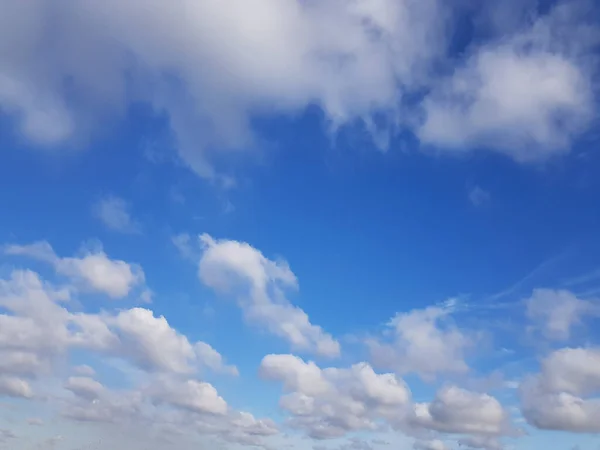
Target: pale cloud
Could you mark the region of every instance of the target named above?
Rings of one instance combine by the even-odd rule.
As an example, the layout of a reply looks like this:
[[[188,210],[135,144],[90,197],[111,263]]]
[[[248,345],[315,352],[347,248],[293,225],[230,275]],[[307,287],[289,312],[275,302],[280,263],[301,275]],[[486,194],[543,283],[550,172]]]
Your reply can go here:
[[[415,442],[414,447],[415,450],[449,450],[449,447],[442,441],[438,439],[426,441],[419,441]]]
[[[130,206],[124,199],[114,196],[109,196],[99,200],[93,205],[92,212],[108,229],[123,233],[136,233],[140,232],[140,225],[131,217]]]
[[[385,339],[369,338],[366,342],[370,350],[372,359],[375,365],[393,370],[400,374],[415,373],[426,379],[430,379],[442,373],[466,373],[469,369],[465,359],[465,352],[472,344],[471,338],[457,327],[451,320],[451,309],[439,307],[429,307],[422,310],[415,310],[405,313],[399,313],[390,321],[388,325],[392,333],[391,344]]]
[[[565,348],[554,352],[542,361],[540,373],[525,380],[521,386],[521,399],[523,415],[530,424],[541,429],[556,430],[584,433],[600,433],[600,424],[597,419],[600,414],[600,399],[592,396],[600,391],[600,348]]]
[[[204,233],[200,238],[203,245],[203,251],[199,264],[199,277],[202,282],[219,293],[233,295],[248,321],[264,326],[269,332],[286,340],[294,349],[311,352],[328,357],[335,357],[340,355],[340,344],[320,327],[311,323],[307,314],[301,309],[291,304],[285,297],[285,290],[296,289],[298,285],[296,277],[285,261],[274,261],[267,258],[258,250],[246,243],[230,240],[216,240]]]
[[[201,436],[211,436],[222,442],[262,446],[262,439],[278,434],[278,428],[272,420],[256,418],[251,414],[231,408],[213,385],[199,378],[200,374],[210,370],[218,373],[237,374],[237,367],[226,364],[223,356],[207,343],[201,341],[193,342],[170,326],[165,318],[143,308],[135,308],[112,312],[105,311],[97,314],[70,311],[71,295],[76,290],[67,285],[58,288],[42,280],[38,274],[25,270],[16,270],[0,282],[0,397],[11,397],[45,402],[46,406],[60,413],[63,419],[98,423],[106,427],[117,426],[119,439],[124,439],[123,433],[132,427],[149,427],[157,430],[146,437],[149,443],[167,428],[177,435],[176,430],[193,440]],[[105,385],[95,378],[95,370],[88,366],[76,366],[72,368],[73,375],[56,384],[64,376],[63,363],[73,349],[104,362],[119,360],[121,370],[137,367],[137,378],[127,379],[125,388],[115,389]],[[43,424],[38,420],[30,420],[30,424]]]
[[[595,94],[589,49],[594,47],[578,15],[563,12],[576,1],[530,23],[516,23],[497,31],[509,33],[508,37],[494,35],[484,43],[474,42],[464,56],[447,54],[456,25],[450,22],[462,12],[438,0],[321,1],[235,0],[231,4],[177,2],[166,5],[161,0],[94,1],[68,6],[49,0],[20,1],[4,0],[0,40],[6,43],[0,62],[0,108],[15,119],[18,132],[40,147],[58,147],[70,142],[83,143],[97,130],[93,125],[121,118],[131,103],[142,101],[167,115],[181,159],[200,175],[230,185],[233,180],[214,168],[215,151],[252,148],[257,140],[250,122],[256,114],[293,114],[315,104],[321,107],[331,130],[361,122],[382,149],[399,128],[413,129],[424,142],[451,152],[462,152],[482,145],[522,161],[535,160],[569,151],[569,143],[589,124]],[[416,109],[403,100],[424,90],[431,92]],[[451,76],[439,82],[438,67],[451,67]],[[390,127],[376,127],[374,117],[385,115]],[[64,93],[63,80],[69,79],[72,96]],[[176,87],[169,83],[171,75],[182,81]]]
[[[59,257],[54,251],[51,245],[44,241],[26,245],[8,245],[4,247],[4,252],[9,255],[23,256],[39,260],[52,265],[58,274],[71,278],[78,285],[85,289],[96,291],[106,294],[111,298],[118,299],[125,297],[137,286],[142,286],[145,282],[145,275],[141,267],[136,264],[130,264],[121,260],[110,259],[106,253],[101,250],[93,251],[84,251],[81,257]]]
[[[31,387],[29,383],[25,380],[16,377],[6,376],[0,376],[0,395],[5,395],[11,397],[18,397],[29,398],[33,397],[33,392]]]
[[[482,206],[490,201],[491,197],[490,193],[479,186],[475,186],[468,192],[468,198],[472,205],[476,207]]]
[[[559,341],[564,341],[570,338],[572,329],[578,326],[582,325],[583,319],[589,319],[600,315],[600,306],[590,301],[580,299],[571,292],[564,290],[540,289],[535,289],[530,297],[525,300],[528,318],[532,320],[536,329],[539,329],[546,338]]]
[[[286,394],[280,398],[280,407],[290,415],[289,423],[292,427],[304,430],[310,436],[316,439],[330,439],[344,436],[352,432],[376,430],[378,421],[386,420],[392,423],[401,421],[409,410],[411,399],[410,391],[404,381],[392,374],[378,374],[366,363],[360,363],[344,369],[332,368],[321,369],[313,362],[306,362],[294,355],[267,355],[263,360],[260,367],[260,373],[263,378],[281,382]]]
[[[410,422],[415,426],[451,434],[468,434],[488,436],[496,436],[506,434],[511,431],[508,413],[497,399],[487,394],[472,392],[453,386],[446,386],[439,390],[434,400],[430,403],[420,403],[415,405],[414,414]]]
[[[539,161],[568,152],[573,136],[586,127],[594,117],[594,93],[591,81],[591,66],[584,61],[595,44],[593,35],[577,14],[578,2],[556,6],[547,16],[539,18],[528,28],[514,35],[510,35],[499,41],[476,47],[463,65],[458,65],[451,76],[432,91],[423,103],[426,119],[418,133],[423,142],[453,152],[462,153],[473,147],[489,148],[504,153],[521,162]],[[566,33],[578,44],[567,42]]]

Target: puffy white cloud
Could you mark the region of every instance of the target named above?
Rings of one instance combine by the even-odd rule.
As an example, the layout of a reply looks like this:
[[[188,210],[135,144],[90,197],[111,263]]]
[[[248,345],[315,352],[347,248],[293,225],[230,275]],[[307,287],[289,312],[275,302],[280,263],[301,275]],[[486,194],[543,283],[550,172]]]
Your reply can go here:
[[[166,402],[176,406],[200,413],[208,413],[212,414],[223,415],[227,413],[227,404],[223,398],[219,396],[216,390],[211,384],[194,380],[187,380],[183,382],[165,379],[160,384],[156,392],[153,393],[155,398]]]
[[[321,2],[262,0],[200,3],[183,0],[166,5],[159,0],[91,1],[73,6],[50,0],[21,1],[2,0],[0,79],[0,109],[15,118],[19,132],[38,145],[51,146],[69,141],[82,142],[94,131],[93,125],[122,117],[130,103],[142,101],[167,115],[181,158],[201,176],[227,181],[212,164],[215,151],[250,148],[255,140],[250,121],[257,115],[297,112],[318,104],[333,129],[362,120],[378,144],[385,145],[394,126],[400,125],[416,130],[423,141],[456,150],[484,144],[524,161],[565,149],[571,138],[587,124],[594,92],[582,56],[565,43],[584,41],[576,16],[570,20],[544,19],[510,39],[495,39],[481,46],[478,42],[465,64],[459,55],[447,55],[454,25],[447,22],[461,14],[445,3],[434,0],[329,0]],[[409,104],[424,88],[433,91],[422,106],[425,114],[423,125]],[[439,86],[436,69],[458,66],[448,81]],[[385,115],[392,130],[375,126],[377,115]],[[69,96],[64,91],[64,80],[69,80]],[[534,41],[531,50],[523,41]]]
[[[320,104],[334,125],[347,123],[378,111],[396,110],[404,89],[420,85],[432,55],[438,53],[441,13],[436,1],[403,0],[302,2],[265,0],[236,1],[228,5],[182,1],[165,6],[161,1],[94,1],[74,7],[43,0],[37,0],[25,6],[13,0],[3,0],[2,41],[13,43],[3,48],[0,78],[0,106],[17,118],[20,131],[35,143],[49,145],[78,137],[88,131],[92,122],[121,113],[130,101],[143,100],[168,113],[182,158],[203,176],[214,176],[214,170],[207,162],[208,147],[240,148],[253,142],[249,115],[272,111],[284,113],[301,110],[314,103]],[[61,83],[66,78],[72,80],[71,87],[78,96],[65,98]],[[168,74],[174,74],[180,82],[177,86],[169,83]],[[44,31],[52,33],[54,40],[44,39]],[[47,56],[41,61],[38,52]]]
[[[103,392],[104,388],[101,383],[91,378],[87,377],[69,377],[65,384],[65,388],[73,393],[78,396],[88,399],[92,400],[99,397]]]
[[[227,373],[233,375],[240,375],[237,367],[225,364],[222,355],[207,343],[203,342],[197,342],[194,346],[195,352],[202,364],[214,371],[218,372]]]
[[[139,224],[132,219],[129,209],[129,204],[122,198],[114,196],[109,196],[99,200],[92,208],[93,214],[108,228],[114,231],[125,233],[135,233],[139,232],[140,228]]]
[[[426,119],[417,134],[426,143],[459,153],[474,147],[490,148],[507,154],[519,161],[539,161],[554,155],[568,152],[573,136],[586,127],[593,117],[594,105],[594,93],[591,81],[591,64],[589,55],[595,43],[592,33],[579,16],[578,3],[558,5],[547,15],[536,20],[531,26],[516,34],[475,48],[464,64],[458,66],[448,80],[435,88],[423,103]]]
[[[37,242],[29,245],[10,245],[5,247],[5,253],[12,255],[18,255],[30,257],[51,264],[57,273],[69,277],[76,283],[84,288],[100,292],[116,299],[126,297],[134,287],[145,284],[145,276],[141,267],[124,261],[111,259],[102,251],[91,252],[87,251],[80,257],[58,257],[48,242]]]
[[[600,432],[600,425],[597,419],[600,413],[600,398],[590,396],[600,394],[600,350],[596,348],[565,348],[554,352],[543,360],[540,373],[524,381],[521,387],[522,412],[527,421],[538,428],[587,433],[595,433]]]
[[[374,364],[401,373],[417,373],[427,379],[434,377],[440,373],[464,373],[468,371],[468,367],[464,359],[464,353],[467,348],[472,345],[470,338],[454,325],[450,319],[451,310],[447,308],[435,307],[429,307],[422,310],[414,310],[407,313],[399,313],[390,321],[389,325],[393,332],[393,342],[389,343],[371,337],[367,341]]]
[[[258,250],[248,244],[232,240],[216,240],[204,233],[200,238],[204,246],[199,265],[199,276],[202,282],[218,292],[231,294],[235,296],[246,317],[250,321],[264,326],[272,333],[288,341],[294,349],[313,352],[323,356],[334,357],[340,354],[340,344],[320,327],[311,323],[307,314],[301,309],[290,304],[285,297],[284,289],[297,288],[297,279],[285,261],[274,261],[267,258]]]
[[[453,386],[446,386],[437,393],[435,399],[430,403],[420,403],[415,405],[414,416],[410,419],[413,425],[445,433],[487,435],[498,435],[505,434],[511,431],[507,413],[498,400],[487,394],[476,393]]]
[[[306,362],[292,355],[267,355],[262,361],[260,371],[263,378],[282,382],[286,393],[280,400],[280,407],[292,415],[289,422],[292,427],[303,429],[314,439],[326,439],[340,437],[353,431],[372,430],[377,428],[377,422],[381,420],[400,421],[410,406],[411,397],[410,392],[404,381],[391,374],[378,374],[366,363],[357,364],[345,369],[331,368],[321,369],[312,362]]]
[[[570,337],[572,328],[581,324],[583,318],[600,315],[600,307],[589,301],[577,298],[574,294],[569,291],[563,290],[541,289],[535,289],[530,298],[526,299],[527,315],[541,331],[544,336],[550,339],[557,340],[566,340]]]
[[[156,317],[152,311],[138,308],[112,313],[91,314],[69,311],[71,288],[56,289],[31,271],[15,271],[7,278],[0,281],[0,396],[44,400],[49,407],[56,407],[65,419],[100,423],[104,426],[114,426],[123,431],[126,427],[177,428],[192,440],[199,435],[212,436],[221,441],[261,446],[263,439],[278,434],[277,424],[268,419],[259,419],[250,414],[230,408],[213,385],[195,378],[201,369],[209,369],[220,373],[237,374],[237,368],[225,364],[223,357],[210,345],[200,341],[192,343],[169,325],[164,316]],[[88,366],[73,367],[75,374],[62,382],[63,392],[54,383],[64,372],[58,362],[64,362],[70,351],[75,349],[101,359],[107,356],[106,362],[121,361],[114,367],[129,371],[132,365],[144,370],[131,380],[133,387],[114,390],[93,378],[95,370]]]
[[[195,356],[193,347],[186,337],[180,334],[170,326],[164,317],[155,317],[152,311],[142,308],[134,308],[119,313],[114,320],[116,328],[126,351],[130,354],[132,358],[136,359],[141,367],[182,373],[191,372],[190,362]]]

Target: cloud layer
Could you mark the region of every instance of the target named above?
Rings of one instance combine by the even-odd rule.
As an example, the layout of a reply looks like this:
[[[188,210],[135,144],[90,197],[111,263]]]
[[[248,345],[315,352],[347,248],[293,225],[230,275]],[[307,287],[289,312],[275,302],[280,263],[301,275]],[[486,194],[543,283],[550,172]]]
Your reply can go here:
[[[36,146],[52,147],[70,142],[80,146],[101,130],[95,124],[120,120],[132,103],[142,101],[157,112],[166,114],[180,157],[199,175],[229,184],[232,180],[221,173],[223,150],[249,148],[259,140],[251,126],[252,118],[301,112],[313,104],[320,107],[331,130],[359,123],[369,130],[376,144],[386,148],[395,131],[409,130],[427,147],[458,154],[478,147],[498,151],[520,161],[537,161],[565,152],[595,116],[595,65],[592,50],[598,41],[597,29],[588,19],[594,15],[593,4],[583,1],[559,3],[541,16],[528,2],[510,2],[515,11],[509,24],[491,5],[474,13],[468,8],[435,0],[328,0],[324,2],[259,0],[223,3],[180,0],[166,4],[157,0],[101,1],[95,0],[75,5],[67,2],[2,0],[0,68],[0,109],[16,121],[19,132]],[[488,33],[478,33],[463,49],[455,50],[453,39],[464,16],[477,26],[480,17],[493,16],[494,27],[484,26]]]

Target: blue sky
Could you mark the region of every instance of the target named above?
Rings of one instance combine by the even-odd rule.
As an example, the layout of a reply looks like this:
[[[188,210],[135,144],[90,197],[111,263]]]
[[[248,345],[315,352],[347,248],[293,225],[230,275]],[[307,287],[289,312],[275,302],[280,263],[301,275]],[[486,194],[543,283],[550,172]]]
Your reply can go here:
[[[0,27],[0,141],[4,157],[0,170],[0,244],[0,448],[59,450],[241,448],[339,450],[575,449],[598,450],[600,410],[600,269],[597,99],[599,15],[594,2],[466,2],[367,0],[206,2],[116,1],[74,3],[4,0]]]

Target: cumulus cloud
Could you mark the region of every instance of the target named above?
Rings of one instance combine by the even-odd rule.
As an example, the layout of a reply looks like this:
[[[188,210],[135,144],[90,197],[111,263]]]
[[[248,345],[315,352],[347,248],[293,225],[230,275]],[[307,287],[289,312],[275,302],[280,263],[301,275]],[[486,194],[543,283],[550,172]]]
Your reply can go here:
[[[134,264],[130,264],[124,261],[111,259],[101,250],[93,252],[85,251],[81,257],[59,257],[54,251],[51,245],[44,241],[26,245],[9,245],[4,248],[5,254],[29,257],[52,265],[58,274],[71,278],[76,284],[86,289],[101,292],[116,300],[125,297],[136,287],[145,284],[145,276],[141,266]]]
[[[226,364],[221,354],[206,342],[193,342],[173,328],[165,318],[143,308],[134,308],[113,312],[89,313],[69,310],[75,290],[68,285],[57,288],[30,270],[15,270],[6,278],[0,279],[0,396],[45,401],[49,408],[54,407],[65,419],[99,423],[120,428],[147,427],[157,431],[149,433],[158,438],[163,430],[177,431],[193,440],[195,436],[211,436],[222,442],[261,446],[263,438],[278,434],[278,428],[272,420],[255,418],[252,414],[231,408],[213,385],[199,378],[203,373],[210,370],[218,373],[237,374],[237,367]],[[95,369],[85,365],[72,367],[73,375],[66,377],[60,385],[53,387],[63,376],[62,365],[73,350],[106,363],[119,361],[115,368],[138,375],[118,389],[105,385],[95,378]]]
[[[476,47],[463,64],[459,64],[449,78],[433,90],[423,103],[426,118],[418,133],[423,142],[459,153],[474,147],[490,148],[509,155],[518,161],[537,161],[568,151],[572,137],[586,127],[594,116],[594,94],[591,74],[593,57],[591,52],[597,40],[579,11],[580,2],[570,4],[559,4],[545,16],[539,18],[529,27],[501,40]],[[579,41],[572,45],[569,40]]]
[[[257,140],[251,126],[253,116],[302,111],[310,105],[319,105],[332,129],[361,121],[382,147],[397,125],[413,129],[424,142],[457,152],[484,145],[520,160],[531,160],[566,151],[570,140],[589,123],[594,93],[585,56],[592,33],[583,32],[579,15],[553,11],[529,25],[505,27],[511,34],[508,38],[495,35],[485,42],[473,42],[464,57],[448,53],[455,23],[462,13],[437,0],[329,0],[322,2],[259,0],[200,4],[182,0],[166,5],[159,0],[91,1],[75,5],[47,0],[30,1],[3,0],[1,30],[0,109],[14,119],[19,133],[38,146],[50,147],[69,142],[83,143],[97,129],[92,125],[120,118],[131,103],[141,101],[166,114],[181,158],[201,176],[229,182],[215,167],[215,150],[249,148]],[[447,80],[439,82],[439,67],[453,68]],[[384,115],[392,130],[379,128],[374,118]],[[423,92],[429,92],[423,103],[414,108],[414,101]],[[570,42],[588,43],[576,48]]]
[[[129,204],[122,198],[114,196],[109,196],[99,200],[92,208],[93,213],[108,229],[123,233],[136,233],[140,231],[140,225],[131,217]]]
[[[381,420],[400,421],[409,410],[411,399],[410,391],[402,379],[397,378],[394,374],[378,374],[366,363],[360,363],[344,369],[332,368],[321,369],[313,362],[306,362],[294,355],[267,355],[263,360],[260,367],[260,373],[263,378],[281,382],[286,393],[280,400],[280,407],[290,415],[289,423],[292,427],[305,430],[308,435],[316,439],[329,439],[343,436],[351,432],[377,429],[377,422]]]
[[[461,331],[450,319],[451,309],[439,307],[429,307],[422,310],[414,310],[407,313],[399,313],[387,324],[391,329],[393,337],[391,343],[381,339],[369,338],[367,342],[374,364],[401,373],[416,373],[427,379],[434,377],[441,373],[464,373],[468,371],[468,366],[464,359],[465,350],[472,345],[470,338]]]
[[[233,295],[248,321],[264,326],[270,332],[288,341],[294,349],[306,351],[329,357],[334,357],[340,355],[340,344],[320,327],[311,323],[307,314],[301,309],[291,304],[285,297],[285,289],[297,289],[297,279],[285,261],[274,261],[267,258],[258,250],[246,243],[230,240],[216,240],[204,233],[200,238],[203,245],[203,251],[199,265],[199,277],[203,283],[220,293]]]
[[[530,297],[525,300],[527,308],[527,315],[534,323],[535,328],[540,330],[543,335],[548,338],[554,340],[563,341],[569,339],[573,328],[582,324],[583,319],[600,315],[600,307],[592,302],[580,299],[571,292],[564,290],[540,289],[535,289]]]
[[[600,433],[600,425],[597,419],[600,413],[600,399],[596,397],[600,392],[600,348],[565,348],[555,351],[542,361],[540,373],[524,381],[520,390],[523,415],[530,424],[541,429],[558,430],[585,433]]]
[[[437,393],[435,399],[430,403],[420,403],[415,405],[414,414],[410,421],[416,426],[446,433],[460,434],[489,435],[493,436],[505,434],[511,431],[507,413],[498,400],[490,395],[472,392],[453,386],[446,386]]]

